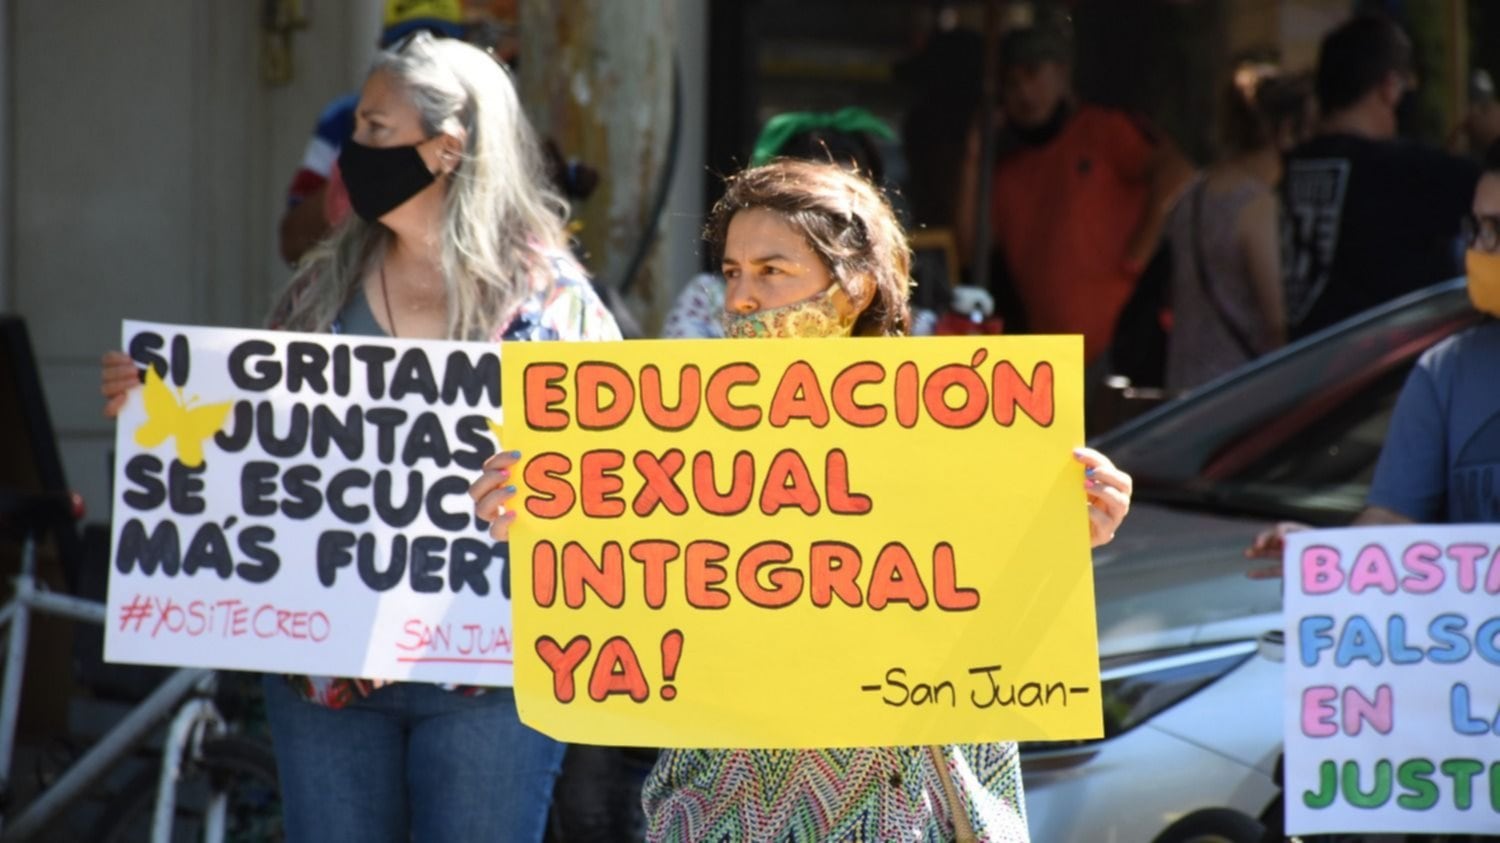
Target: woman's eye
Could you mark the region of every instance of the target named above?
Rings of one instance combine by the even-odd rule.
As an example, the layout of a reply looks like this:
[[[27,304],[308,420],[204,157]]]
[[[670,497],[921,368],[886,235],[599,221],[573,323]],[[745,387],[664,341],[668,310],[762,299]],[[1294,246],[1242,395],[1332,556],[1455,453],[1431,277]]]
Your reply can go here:
[[[762,275],[777,275],[784,274],[778,267],[767,265],[761,268]]]
[[[726,268],[722,270],[722,274],[726,281],[738,279],[740,273],[738,269]]]

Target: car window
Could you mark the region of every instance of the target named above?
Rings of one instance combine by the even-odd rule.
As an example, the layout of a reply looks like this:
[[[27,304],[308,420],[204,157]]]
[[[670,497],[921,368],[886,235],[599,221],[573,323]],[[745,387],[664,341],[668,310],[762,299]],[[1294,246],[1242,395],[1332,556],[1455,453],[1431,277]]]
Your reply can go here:
[[[1225,485],[1241,494],[1273,498],[1300,509],[1345,511],[1352,514],[1363,506],[1397,398],[1412,365],[1406,363],[1385,373],[1364,389],[1230,478]]]

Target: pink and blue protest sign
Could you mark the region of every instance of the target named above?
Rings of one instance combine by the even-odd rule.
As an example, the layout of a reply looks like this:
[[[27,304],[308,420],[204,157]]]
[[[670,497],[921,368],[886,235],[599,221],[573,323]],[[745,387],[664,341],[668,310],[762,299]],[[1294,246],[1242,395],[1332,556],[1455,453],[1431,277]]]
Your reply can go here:
[[[1411,526],[1308,531],[1287,538],[1285,614],[1287,623],[1285,745],[1286,829],[1289,834],[1405,832],[1500,833],[1500,526],[1477,525]]]

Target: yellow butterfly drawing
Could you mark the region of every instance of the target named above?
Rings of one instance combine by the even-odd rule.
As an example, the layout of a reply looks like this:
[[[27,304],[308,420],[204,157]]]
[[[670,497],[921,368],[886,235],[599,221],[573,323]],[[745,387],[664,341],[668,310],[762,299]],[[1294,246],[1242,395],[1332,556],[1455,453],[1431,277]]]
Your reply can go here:
[[[153,448],[163,443],[169,436],[175,437],[177,458],[185,467],[197,467],[204,462],[203,442],[222,428],[233,405],[232,401],[221,402],[194,407],[186,403],[163,382],[154,367],[147,367],[143,394],[147,419],[135,432],[135,442],[145,448]]]

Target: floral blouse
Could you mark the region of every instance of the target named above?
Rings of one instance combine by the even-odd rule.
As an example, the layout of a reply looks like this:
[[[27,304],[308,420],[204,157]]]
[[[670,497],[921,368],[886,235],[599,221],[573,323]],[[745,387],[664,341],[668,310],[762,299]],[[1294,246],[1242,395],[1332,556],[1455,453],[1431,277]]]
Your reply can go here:
[[[1005,843],[1029,843],[1016,744],[994,744],[880,748],[799,750],[664,750],[645,785],[643,800],[648,822],[648,839],[654,843],[774,841],[909,841],[925,843],[959,839]],[[974,836],[959,837],[959,825]],[[938,768],[939,761],[947,771],[946,783]],[[955,824],[955,801],[962,818]]]
[[[581,268],[569,256],[555,255],[549,259],[553,277],[543,279],[507,322],[495,331],[493,339],[500,342],[555,340],[600,341],[619,340],[621,335],[614,318],[602,302]],[[306,676],[290,676],[290,682],[306,700],[334,708],[340,708],[360,697],[366,696],[385,683],[377,680]],[[470,696],[484,693],[481,687],[444,685],[447,689]],[[337,322],[329,328],[335,333],[342,333]]]
[[[725,303],[725,281],[716,274],[703,273],[693,277],[683,288],[666,319],[662,332],[663,338],[722,338],[724,334],[722,319]]]

